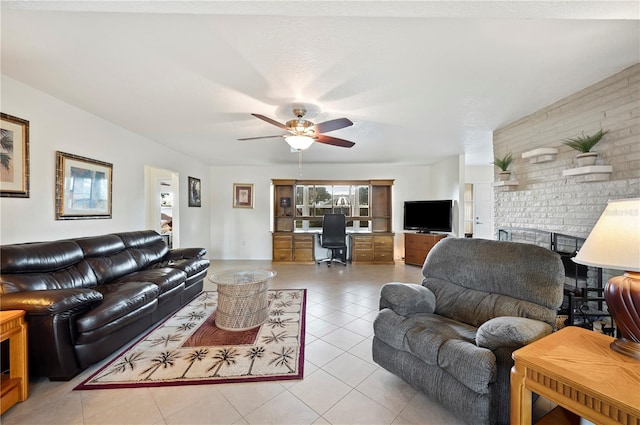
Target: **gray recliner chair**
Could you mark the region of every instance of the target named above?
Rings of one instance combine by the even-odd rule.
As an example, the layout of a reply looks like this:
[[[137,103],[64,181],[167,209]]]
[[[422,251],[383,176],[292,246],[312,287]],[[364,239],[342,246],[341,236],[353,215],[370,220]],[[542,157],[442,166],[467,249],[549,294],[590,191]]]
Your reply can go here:
[[[442,404],[467,423],[475,425],[509,424],[510,402],[510,370],[514,364],[511,355],[513,351],[552,332],[557,312],[563,299],[564,269],[561,259],[556,253],[535,245],[477,239],[446,238],[435,245],[424,262],[422,285],[390,282],[382,287],[379,313],[374,323],[373,358],[375,362]]]

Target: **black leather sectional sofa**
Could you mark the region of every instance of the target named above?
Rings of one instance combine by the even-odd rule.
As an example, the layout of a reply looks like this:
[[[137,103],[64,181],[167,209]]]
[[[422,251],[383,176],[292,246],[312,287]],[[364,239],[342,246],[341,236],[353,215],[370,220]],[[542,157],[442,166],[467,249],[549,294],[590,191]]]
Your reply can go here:
[[[191,248],[169,249],[159,234],[153,231],[137,231],[66,240],[0,246],[0,309],[5,310],[25,310],[28,329],[30,375],[48,377],[52,380],[68,380],[90,365],[105,358],[153,324],[163,319],[201,292],[210,261],[202,257],[206,254],[205,248]]]

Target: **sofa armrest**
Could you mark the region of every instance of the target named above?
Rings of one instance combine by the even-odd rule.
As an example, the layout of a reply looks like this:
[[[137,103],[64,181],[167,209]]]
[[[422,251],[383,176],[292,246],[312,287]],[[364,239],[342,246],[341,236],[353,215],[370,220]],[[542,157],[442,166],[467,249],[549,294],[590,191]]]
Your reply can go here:
[[[500,347],[519,348],[524,346],[551,333],[553,328],[547,323],[537,320],[519,317],[510,317],[505,316],[492,319],[486,322],[479,327],[476,334],[476,342],[477,346],[494,350]]]
[[[420,285],[396,282],[384,284],[381,290],[380,309],[385,308],[390,308],[398,314],[404,316],[414,313],[432,313],[435,311],[436,299],[432,291]]]
[[[202,248],[177,248],[175,249],[171,249],[165,256],[161,261],[170,261],[184,259],[197,259],[203,257],[206,253],[206,249]]]
[[[92,289],[83,288],[44,290],[15,292],[2,295],[1,306],[3,310],[10,310],[12,309],[25,310],[27,314],[34,315],[53,315],[85,306],[89,308],[91,304],[97,303],[102,301],[103,297],[101,293]]]

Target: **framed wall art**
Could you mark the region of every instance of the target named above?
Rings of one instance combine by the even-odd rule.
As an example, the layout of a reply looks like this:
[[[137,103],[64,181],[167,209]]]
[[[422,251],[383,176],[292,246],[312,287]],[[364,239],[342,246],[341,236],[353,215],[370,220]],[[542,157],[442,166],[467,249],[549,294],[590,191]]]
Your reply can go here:
[[[14,197],[29,198],[29,121],[0,112],[0,196],[5,197]]]
[[[233,183],[233,208],[253,208],[254,202],[254,184]]]
[[[56,220],[112,218],[112,176],[113,164],[58,151],[56,155]]]
[[[189,198],[188,205],[190,207],[201,207],[201,180],[197,178],[192,177],[188,177]]]

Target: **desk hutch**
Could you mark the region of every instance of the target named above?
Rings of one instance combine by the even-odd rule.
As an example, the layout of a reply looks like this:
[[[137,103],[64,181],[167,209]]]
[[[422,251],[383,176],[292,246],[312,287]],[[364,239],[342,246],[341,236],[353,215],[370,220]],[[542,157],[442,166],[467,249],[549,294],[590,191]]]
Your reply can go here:
[[[273,204],[274,211],[273,236],[273,262],[313,263],[315,259],[315,235],[321,231],[321,215],[312,214],[297,205],[298,195],[295,188],[307,186],[348,186],[367,189],[369,196],[365,206],[366,215],[362,215],[350,204],[345,207],[332,201],[330,208],[335,212],[344,208],[348,222],[368,223],[365,227],[350,233],[351,241],[351,258],[353,262],[380,264],[392,264],[394,260],[394,234],[392,230],[392,190],[393,180],[357,180],[341,181],[272,179],[274,197]],[[304,222],[316,224],[310,228],[305,228]]]

